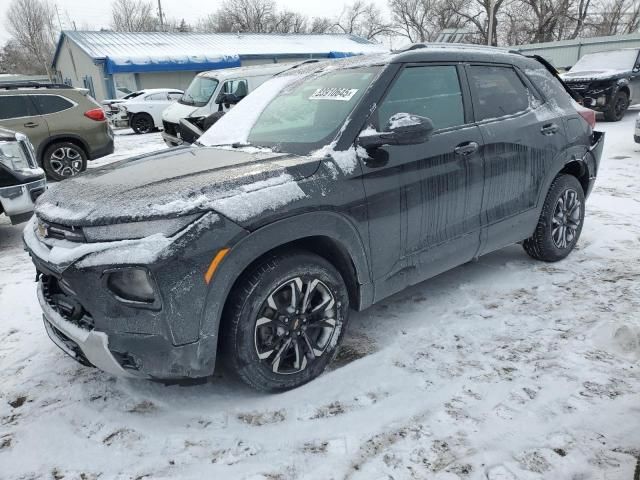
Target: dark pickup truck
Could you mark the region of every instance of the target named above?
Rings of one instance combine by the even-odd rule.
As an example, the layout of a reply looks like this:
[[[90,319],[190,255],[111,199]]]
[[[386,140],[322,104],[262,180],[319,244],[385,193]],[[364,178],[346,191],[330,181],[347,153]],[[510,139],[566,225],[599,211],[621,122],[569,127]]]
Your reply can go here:
[[[568,72],[562,75],[564,82],[584,99],[584,105],[592,109],[603,113],[606,120],[611,121],[618,121],[622,119],[629,106],[640,98],[640,49],[634,48],[588,54],[583,56]]]

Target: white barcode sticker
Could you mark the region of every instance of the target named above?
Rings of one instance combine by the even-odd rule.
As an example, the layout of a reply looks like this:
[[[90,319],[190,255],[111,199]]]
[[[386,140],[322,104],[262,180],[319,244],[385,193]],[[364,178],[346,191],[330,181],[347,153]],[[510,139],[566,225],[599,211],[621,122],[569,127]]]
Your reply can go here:
[[[333,87],[331,88],[320,88],[315,91],[309,98],[311,100],[328,100],[349,101],[358,91],[358,89],[353,89]]]

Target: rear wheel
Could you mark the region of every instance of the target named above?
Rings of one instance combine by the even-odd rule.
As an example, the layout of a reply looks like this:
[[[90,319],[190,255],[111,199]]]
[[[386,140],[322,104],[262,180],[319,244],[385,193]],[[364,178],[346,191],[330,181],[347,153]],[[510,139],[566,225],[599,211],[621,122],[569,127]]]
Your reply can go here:
[[[48,178],[59,181],[79,174],[87,168],[87,156],[83,149],[74,143],[66,142],[61,142],[53,144],[46,149],[43,156],[42,166],[46,173]]]
[[[554,180],[546,197],[542,212],[534,234],[523,242],[523,248],[533,258],[544,261],[553,262],[563,259],[573,250],[580,236],[584,220],[585,211],[584,207],[585,201],[582,186],[574,176],[562,174]]]
[[[612,100],[610,105],[606,111],[604,112],[604,116],[607,121],[619,121],[623,118],[625,113],[629,106],[629,98],[626,92],[622,91],[618,91]]]
[[[131,122],[131,126],[135,133],[140,134],[145,134],[151,132],[155,127],[153,119],[149,114],[145,113],[137,113],[132,117]]]
[[[283,391],[300,386],[321,374],[334,356],[344,333],[348,317],[349,302],[345,283],[337,270],[323,258],[306,252],[297,252],[292,254],[271,256],[262,261],[245,276],[231,296],[226,310],[222,330],[222,348],[227,358],[227,362],[243,381],[256,389],[264,391]]]

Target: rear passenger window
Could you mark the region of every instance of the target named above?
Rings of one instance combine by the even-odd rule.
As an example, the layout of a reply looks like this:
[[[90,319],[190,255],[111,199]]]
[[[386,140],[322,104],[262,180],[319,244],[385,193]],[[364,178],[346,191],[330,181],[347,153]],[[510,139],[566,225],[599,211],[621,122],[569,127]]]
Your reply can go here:
[[[56,113],[73,107],[73,103],[62,97],[54,95],[33,95],[32,98],[38,109],[39,113],[43,115]]]
[[[378,115],[379,127],[384,128],[390,117],[398,113],[408,113],[430,118],[434,124],[435,130],[464,124],[464,112],[461,89],[456,67],[452,65],[440,66],[408,67],[403,70],[378,109]]]
[[[4,95],[0,97],[0,119],[7,119],[31,116],[32,115],[36,114],[29,99],[25,96],[15,95]]]
[[[168,94],[163,92],[164,93],[158,93],[149,95],[145,97],[146,102],[147,101],[155,101],[168,100]]]
[[[494,66],[471,66],[469,70],[469,80],[472,90],[475,117],[477,121],[515,114],[526,110],[529,106],[529,91],[513,68]]]

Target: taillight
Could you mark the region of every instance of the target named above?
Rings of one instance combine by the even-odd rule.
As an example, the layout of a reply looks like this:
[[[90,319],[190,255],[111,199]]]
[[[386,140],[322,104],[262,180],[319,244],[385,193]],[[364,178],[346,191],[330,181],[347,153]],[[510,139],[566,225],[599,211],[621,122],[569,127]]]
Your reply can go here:
[[[582,118],[584,118],[587,123],[589,124],[592,129],[595,128],[596,122],[596,113],[594,110],[588,109],[584,108],[586,109],[579,110],[578,112]]]
[[[84,115],[86,117],[96,121],[102,121],[106,119],[106,117],[103,109],[101,108],[95,108],[85,112]]]
[[[590,125],[591,129],[595,128],[596,122],[596,112],[579,104],[576,101],[574,106],[578,114]]]

